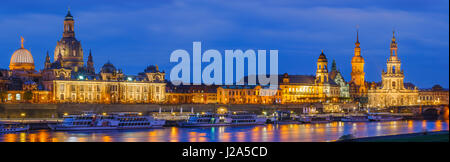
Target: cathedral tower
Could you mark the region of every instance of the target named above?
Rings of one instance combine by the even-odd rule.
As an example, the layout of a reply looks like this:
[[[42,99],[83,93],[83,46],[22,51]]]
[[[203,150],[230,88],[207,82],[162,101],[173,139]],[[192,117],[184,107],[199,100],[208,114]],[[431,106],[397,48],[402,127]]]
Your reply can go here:
[[[329,78],[328,77],[328,66],[327,68],[328,63],[327,59],[322,49],[322,53],[321,53],[317,62],[316,80],[314,81],[317,83],[327,83]]]
[[[76,72],[80,70],[83,66],[83,51],[81,45],[81,43],[75,38],[74,25],[74,21],[73,17],[70,12],[70,9],[69,9],[64,21],[64,25],[63,36],[60,41],[57,42],[57,46],[56,46],[54,54],[54,60],[58,59],[59,52],[60,52],[62,57],[63,63],[64,61],[63,67],[72,69],[72,70]]]
[[[382,77],[383,89],[400,90],[404,89],[404,83],[403,85],[404,75],[403,70],[401,70],[401,63],[398,57],[397,49],[397,45],[395,37],[395,32],[393,32],[393,35],[392,40],[390,46],[390,56],[388,59],[386,64],[387,66],[386,72],[382,71]]]
[[[365,65],[364,59],[361,55],[361,50],[359,40],[359,33],[357,30],[357,36],[354,51],[354,57],[353,57],[351,62],[352,66],[351,78],[351,82],[353,82],[356,86],[363,87],[365,86],[365,80],[364,63]]]

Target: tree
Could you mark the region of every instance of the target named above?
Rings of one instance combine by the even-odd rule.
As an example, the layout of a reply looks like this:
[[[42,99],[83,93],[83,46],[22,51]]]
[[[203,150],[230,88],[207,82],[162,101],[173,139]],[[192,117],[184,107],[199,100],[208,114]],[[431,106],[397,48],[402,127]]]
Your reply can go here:
[[[33,93],[30,91],[26,91],[24,94],[23,99],[28,102],[33,99]]]

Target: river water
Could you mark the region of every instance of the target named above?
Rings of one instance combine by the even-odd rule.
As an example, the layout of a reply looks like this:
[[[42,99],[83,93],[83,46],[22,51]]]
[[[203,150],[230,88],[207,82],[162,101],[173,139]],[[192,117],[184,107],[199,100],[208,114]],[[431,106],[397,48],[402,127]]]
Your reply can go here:
[[[428,131],[434,131],[449,130],[449,120],[443,121],[410,120],[408,121],[371,122],[337,122],[318,124],[272,124],[256,126],[222,127],[196,128],[188,128],[168,127],[155,129],[137,130],[122,130],[100,131],[78,132],[55,132],[47,130],[38,130],[25,133],[26,132],[7,134],[0,134],[0,141],[3,142],[321,142],[337,140],[341,135],[351,134],[356,137],[363,137],[400,134]]]

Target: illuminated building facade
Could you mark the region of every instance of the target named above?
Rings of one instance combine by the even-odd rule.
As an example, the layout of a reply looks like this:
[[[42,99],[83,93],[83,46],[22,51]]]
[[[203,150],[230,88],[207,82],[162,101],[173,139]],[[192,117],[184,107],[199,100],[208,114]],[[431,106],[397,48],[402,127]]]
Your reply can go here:
[[[317,62],[316,76],[302,75],[288,75],[287,73],[280,77],[281,79],[279,83],[279,86],[282,93],[282,103],[285,104],[314,103],[312,102],[339,102],[340,94],[340,86],[335,83],[333,79],[329,79],[328,67],[328,63],[327,59],[325,55],[322,51]]]
[[[212,85],[208,86],[204,85],[183,85],[175,86],[169,83],[169,85],[167,85],[166,96],[166,103],[169,104],[216,104],[217,102],[217,87],[219,86]]]
[[[54,93],[53,100],[58,103],[104,103],[108,104],[125,103],[161,103],[165,101],[165,74],[161,72],[154,66],[150,66],[137,76],[126,76],[114,67],[114,65],[109,62],[103,66],[99,75],[93,76],[85,76],[81,75],[76,78],[72,78],[68,80],[54,80],[45,82],[45,87]]]
[[[281,104],[281,91],[274,89],[270,89],[267,87],[263,87],[259,85],[244,85],[240,86],[222,86],[217,89],[217,100],[219,104]]]
[[[416,105],[418,100],[418,92],[417,87],[405,86],[404,81],[404,73],[401,67],[401,63],[397,51],[397,45],[395,37],[394,33],[390,47],[390,56],[387,61],[387,72],[382,71],[382,80],[381,85],[377,85],[373,83],[368,91],[369,107],[373,107],[384,108],[394,106],[403,106]]]
[[[419,97],[418,104],[421,105],[443,105],[441,104],[448,105],[449,103],[449,93],[448,89],[445,89],[440,86],[441,85],[436,85],[429,89],[424,89],[419,91]]]

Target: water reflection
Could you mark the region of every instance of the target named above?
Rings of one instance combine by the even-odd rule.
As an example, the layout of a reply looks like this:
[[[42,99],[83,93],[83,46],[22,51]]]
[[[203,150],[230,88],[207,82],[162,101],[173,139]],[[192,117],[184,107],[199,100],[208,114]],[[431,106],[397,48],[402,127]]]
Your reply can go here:
[[[336,122],[320,124],[292,124],[276,125],[270,124],[263,126],[224,127],[196,128],[182,128],[172,127],[157,129],[142,130],[110,131],[80,132],[55,132],[44,130],[7,134],[0,134],[0,141],[5,142],[248,142],[303,142],[326,141],[333,141],[345,134],[352,134],[357,137],[361,137],[387,135],[428,131],[434,131],[449,130],[449,121],[424,121],[403,121],[381,122],[362,122],[352,123]]]

